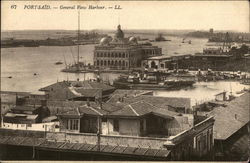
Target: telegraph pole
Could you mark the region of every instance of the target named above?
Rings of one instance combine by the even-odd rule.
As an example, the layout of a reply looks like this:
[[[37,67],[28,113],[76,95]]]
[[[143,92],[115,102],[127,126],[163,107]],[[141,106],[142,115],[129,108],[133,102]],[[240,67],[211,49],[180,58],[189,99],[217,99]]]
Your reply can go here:
[[[97,118],[97,124],[98,122],[97,127],[97,141],[98,151],[100,151],[101,136],[101,117],[99,114]],[[102,88],[100,91],[100,94],[97,100],[98,100],[98,101],[100,105],[101,110],[102,108]]]
[[[2,109],[1,100],[1,96],[0,98],[0,129],[2,126]]]

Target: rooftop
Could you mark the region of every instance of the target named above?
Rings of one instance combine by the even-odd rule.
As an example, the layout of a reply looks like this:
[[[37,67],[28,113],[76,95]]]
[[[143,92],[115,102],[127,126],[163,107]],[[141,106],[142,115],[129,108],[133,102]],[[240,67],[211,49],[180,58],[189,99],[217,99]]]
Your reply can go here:
[[[13,111],[33,111],[37,109],[37,107],[33,106],[26,105],[22,105],[20,106],[18,105],[10,109]]]
[[[164,118],[168,118],[171,119],[175,117],[172,117],[178,115],[178,113],[166,110],[167,109],[162,109],[154,106],[144,101],[137,101],[139,102],[132,103],[127,105],[121,109],[113,112],[110,114],[109,115],[125,117],[136,117],[143,116],[148,114],[152,114],[157,115]]]
[[[180,108],[190,108],[191,106],[191,102],[190,98],[171,97],[162,97],[149,95],[139,94],[134,93],[136,94],[131,93],[127,94],[120,94],[115,92],[113,96],[108,100],[108,102],[116,105],[125,105],[139,101],[146,101],[152,105],[157,106],[155,107],[165,108],[169,106]],[[123,102],[120,102],[121,101]]]
[[[60,112],[58,115],[61,116],[76,116],[80,117],[84,115],[89,115],[100,116],[106,114],[107,112],[101,109],[96,108],[96,107],[86,105],[82,105],[84,106],[76,107],[72,108],[68,110]]]
[[[100,82],[90,81],[61,81],[63,82],[58,82],[48,86],[39,89],[39,91],[50,91],[60,89],[65,89],[66,92],[67,90],[67,95],[68,99],[72,99],[76,97],[94,97],[100,93],[100,90],[105,91],[110,90],[114,90],[114,88],[106,84]]]
[[[217,107],[209,114],[213,116],[214,116],[215,121],[214,128],[214,138],[224,140],[228,138],[233,134],[238,131],[238,130],[249,122],[249,116],[250,100],[249,102],[250,97],[250,93],[248,92],[231,101],[224,107]]]
[[[137,156],[144,157],[150,157],[155,159],[158,158],[164,158],[168,157],[171,151],[166,149],[159,149],[139,147],[122,146],[118,145],[101,144],[100,147],[100,151],[98,149],[98,145],[96,144],[92,144],[88,142],[84,143],[62,142],[49,141],[41,137],[36,137],[34,138],[16,135],[15,136],[11,135],[1,135],[0,133],[0,144],[12,145],[36,147],[42,147],[48,149],[52,149],[57,150],[59,149],[64,151],[68,151],[68,150],[76,152],[98,152],[110,154],[110,153],[115,154],[121,154],[126,156],[131,155],[129,156],[139,157]]]

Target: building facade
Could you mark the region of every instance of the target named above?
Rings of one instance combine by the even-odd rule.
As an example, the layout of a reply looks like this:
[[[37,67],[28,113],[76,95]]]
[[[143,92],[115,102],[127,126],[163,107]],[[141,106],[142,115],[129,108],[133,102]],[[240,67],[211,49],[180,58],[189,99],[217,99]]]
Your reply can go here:
[[[94,55],[94,65],[99,68],[123,69],[127,69],[131,68],[140,67],[141,65],[141,61],[149,57],[157,56],[162,55],[162,49],[157,47],[158,46],[153,46],[149,43],[138,43],[137,39],[134,37],[125,38],[122,30],[120,25],[118,25],[116,34],[115,34],[114,38],[108,37],[102,38],[99,45],[95,46]]]

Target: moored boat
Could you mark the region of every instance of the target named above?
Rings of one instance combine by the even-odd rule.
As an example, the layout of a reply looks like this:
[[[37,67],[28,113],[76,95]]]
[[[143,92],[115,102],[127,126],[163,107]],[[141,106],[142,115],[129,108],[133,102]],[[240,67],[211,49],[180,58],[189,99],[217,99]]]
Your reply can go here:
[[[113,82],[113,86],[119,89],[136,89],[155,90],[165,90],[178,89],[186,87],[191,86],[195,83],[195,76],[187,74],[172,74],[164,75],[157,72],[153,73],[141,73],[126,75],[121,76]]]

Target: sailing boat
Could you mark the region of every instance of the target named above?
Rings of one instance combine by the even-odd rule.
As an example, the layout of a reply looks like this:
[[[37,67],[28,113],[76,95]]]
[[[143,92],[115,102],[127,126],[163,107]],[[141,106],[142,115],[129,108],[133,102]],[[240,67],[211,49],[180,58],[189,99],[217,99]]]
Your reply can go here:
[[[75,60],[74,60],[74,64],[70,65],[66,65],[66,68],[61,70],[63,71],[62,72],[78,73],[84,73],[89,72],[89,66],[87,66],[84,62],[80,62],[79,60],[80,56],[79,58],[80,49],[79,45],[80,45],[79,37],[80,33],[80,12],[78,12],[78,29],[77,36],[78,34],[77,45],[77,59],[76,63]],[[75,58],[73,56],[73,53],[72,55],[73,59]],[[71,52],[72,53],[72,50]]]

